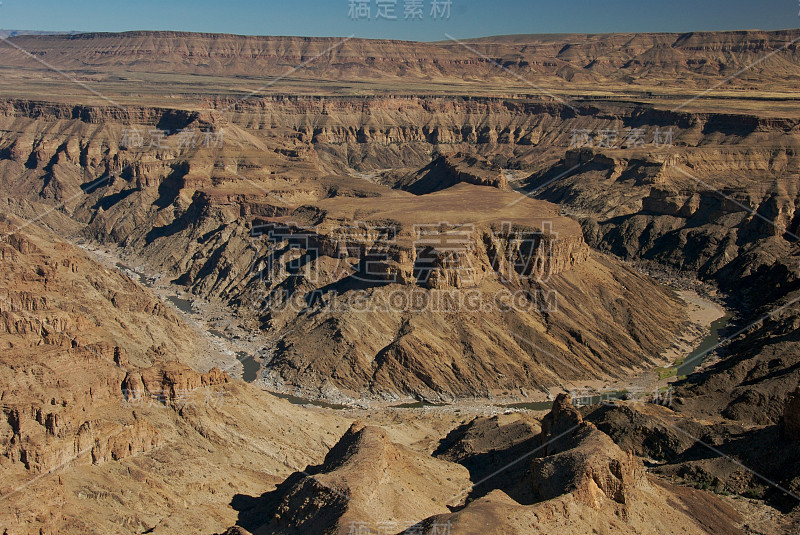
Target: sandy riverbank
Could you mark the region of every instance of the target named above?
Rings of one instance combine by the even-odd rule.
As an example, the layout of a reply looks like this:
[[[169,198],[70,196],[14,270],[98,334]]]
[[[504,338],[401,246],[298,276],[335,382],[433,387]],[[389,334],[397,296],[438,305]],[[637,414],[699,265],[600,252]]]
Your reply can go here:
[[[683,289],[675,291],[686,304],[687,322],[680,334],[674,341],[672,345],[653,360],[653,365],[647,369],[635,371],[626,377],[611,381],[580,381],[581,386],[586,390],[593,390],[599,392],[616,392],[625,391],[641,396],[655,395],[672,381],[676,380],[675,376],[663,378],[659,376],[659,371],[673,366],[691,354],[694,350],[709,333],[711,325],[717,320],[729,315],[729,311],[717,303],[700,295],[696,291],[689,289]]]
[[[707,333],[710,325],[715,321],[727,315],[728,311],[718,304],[702,297],[692,290],[683,290],[676,292],[683,300],[687,306],[686,310],[689,324],[673,346],[661,356],[666,363],[672,363],[677,359],[685,357],[697,346],[697,342]]]

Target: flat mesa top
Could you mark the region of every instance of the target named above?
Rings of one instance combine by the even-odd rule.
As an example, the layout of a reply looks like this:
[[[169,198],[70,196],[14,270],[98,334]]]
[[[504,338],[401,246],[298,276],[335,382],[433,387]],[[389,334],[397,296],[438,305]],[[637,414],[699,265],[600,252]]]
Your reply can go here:
[[[330,96],[353,97],[399,95],[536,99],[551,104],[579,107],[587,101],[637,102],[667,109],[727,111],[773,117],[797,117],[796,66],[798,29],[770,31],[695,32],[688,34],[652,33],[584,35],[580,34],[499,36],[462,41],[422,42],[337,38],[245,36],[165,32],[94,33],[70,35],[22,35],[10,38],[0,50],[0,98],[102,105],[167,106],[194,110],[213,101],[232,103],[267,96]]]
[[[421,196],[416,196],[402,192],[374,198],[364,199],[349,197],[336,197],[318,201],[313,205],[324,211],[328,220],[376,222],[393,222],[408,230],[414,225],[445,223],[449,225],[492,225],[499,226],[506,223],[519,227],[541,229],[543,223],[551,222],[553,231],[562,236],[581,236],[582,232],[578,222],[560,215],[558,208],[549,202],[531,199],[513,191],[506,191],[491,187],[462,183],[441,191]]]

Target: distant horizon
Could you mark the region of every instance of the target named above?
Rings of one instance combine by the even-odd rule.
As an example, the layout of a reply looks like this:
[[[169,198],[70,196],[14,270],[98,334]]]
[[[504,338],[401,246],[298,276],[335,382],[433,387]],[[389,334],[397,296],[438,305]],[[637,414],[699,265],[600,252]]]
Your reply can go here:
[[[0,34],[8,37],[27,36],[72,36],[98,34],[116,35],[142,33],[165,33],[199,35],[227,35],[239,37],[305,38],[332,39],[350,38],[360,40],[384,40],[388,41],[430,43],[448,42],[448,39],[426,40],[402,39],[374,37],[365,37],[342,35],[309,35],[287,34],[256,34],[204,31],[149,29],[135,29],[115,31],[45,30],[17,29],[0,28]],[[549,32],[497,34],[473,36],[460,36],[459,39],[467,40],[486,39],[497,37],[556,36],[579,35],[593,36],[612,35],[639,35],[650,34],[679,35],[697,33],[727,33],[760,32],[772,33],[794,31],[800,31],[800,25],[793,27],[768,29],[760,28],[741,28],[718,30],[657,31],[584,32]]]
[[[782,0],[761,5],[745,0],[709,0],[698,6],[691,0],[676,0],[648,5],[632,0],[608,0],[602,3],[588,3],[578,0],[562,0],[556,4],[542,0],[500,0],[489,2],[474,0],[299,0],[289,3],[272,0],[231,0],[225,3],[208,0],[173,0],[166,4],[158,0],[140,0],[136,3],[93,0],[75,0],[69,3],[52,0],[4,0],[0,5],[0,26],[20,32],[65,33],[119,33],[129,31],[166,31],[254,36],[344,37],[425,42],[444,41],[449,36],[472,39],[510,35],[609,34],[714,32],[755,30],[778,31],[800,28],[800,7],[797,0]]]

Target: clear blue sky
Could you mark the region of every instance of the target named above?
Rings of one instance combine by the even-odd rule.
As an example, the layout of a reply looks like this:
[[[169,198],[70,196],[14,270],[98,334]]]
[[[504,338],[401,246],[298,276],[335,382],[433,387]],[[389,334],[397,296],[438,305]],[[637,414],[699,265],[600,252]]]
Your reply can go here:
[[[584,33],[664,31],[673,32],[736,29],[775,29],[800,27],[798,0],[587,0],[451,0],[450,20],[434,20],[431,14],[432,2],[445,0],[370,0],[372,20],[351,20],[348,0],[132,0],[120,1],[98,0],[3,0],[0,9],[0,29],[79,31],[172,30],[263,35],[355,36],[359,37],[422,40],[444,40],[446,32],[457,38],[519,33]],[[405,5],[414,1],[423,4],[423,20],[404,21]],[[394,3],[397,20],[375,20],[380,2]]]

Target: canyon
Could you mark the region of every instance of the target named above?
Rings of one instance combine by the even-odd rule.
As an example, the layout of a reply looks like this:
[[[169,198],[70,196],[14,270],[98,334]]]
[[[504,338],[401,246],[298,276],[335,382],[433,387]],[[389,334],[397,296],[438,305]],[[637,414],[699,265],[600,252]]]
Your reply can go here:
[[[0,471],[0,525],[8,534],[25,533],[398,533],[691,533],[796,533],[800,522],[799,422],[800,228],[800,117],[797,113],[798,30],[676,34],[522,35],[435,43],[154,32],[13,36],[0,46],[0,348]],[[687,358],[712,323],[693,318],[687,294],[734,317],[712,349]],[[239,352],[257,366],[247,382]]]

